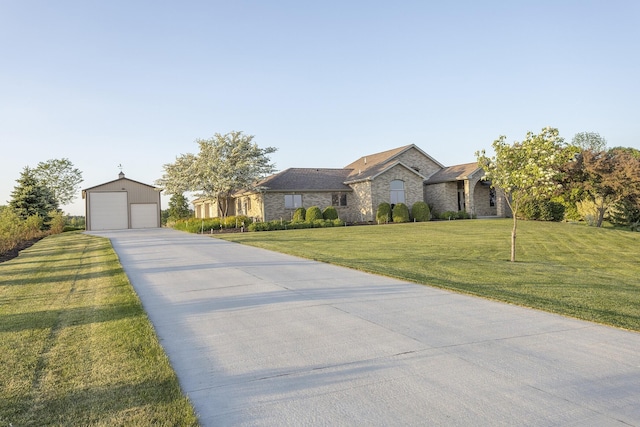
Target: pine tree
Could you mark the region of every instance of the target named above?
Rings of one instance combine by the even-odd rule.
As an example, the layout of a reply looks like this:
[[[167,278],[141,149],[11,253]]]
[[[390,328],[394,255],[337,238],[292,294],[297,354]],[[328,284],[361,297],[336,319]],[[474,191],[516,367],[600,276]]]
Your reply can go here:
[[[24,219],[36,215],[42,217],[45,223],[49,220],[49,213],[58,209],[58,205],[56,199],[49,189],[38,181],[33,172],[29,167],[25,167],[19,179],[15,181],[18,183],[11,194],[11,199],[8,205],[15,211],[17,215]]]

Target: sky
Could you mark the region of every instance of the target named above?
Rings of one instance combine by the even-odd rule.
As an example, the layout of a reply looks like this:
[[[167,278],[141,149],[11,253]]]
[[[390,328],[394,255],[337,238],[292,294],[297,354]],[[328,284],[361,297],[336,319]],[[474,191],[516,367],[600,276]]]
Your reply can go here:
[[[278,171],[291,167],[339,168],[370,154],[414,143],[445,166],[473,162],[476,150],[487,149],[502,134],[511,142],[523,140],[529,130],[536,133],[547,126],[556,127],[568,143],[577,132],[598,132],[610,146],[640,147],[640,2],[633,0],[377,1],[244,1],[0,0],[0,205],[7,203],[23,169],[51,159],[68,158],[83,174],[82,190],[116,179],[121,167],[128,178],[152,185],[163,173],[163,166],[182,154],[198,152],[197,140],[237,130],[253,136],[258,146],[278,148],[270,157]],[[62,208],[68,214],[85,215],[80,191],[73,203]],[[164,209],[170,197],[162,196]]]

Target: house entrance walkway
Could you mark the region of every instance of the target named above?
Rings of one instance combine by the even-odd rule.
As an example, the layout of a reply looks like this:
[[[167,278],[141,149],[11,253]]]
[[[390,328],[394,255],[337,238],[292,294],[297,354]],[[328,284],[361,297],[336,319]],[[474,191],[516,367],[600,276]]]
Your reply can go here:
[[[167,229],[147,229],[91,233],[110,238],[124,268],[150,318],[178,376],[182,388],[191,399],[203,426],[402,425],[640,425],[640,334],[629,332],[532,310],[458,294],[218,240]]]

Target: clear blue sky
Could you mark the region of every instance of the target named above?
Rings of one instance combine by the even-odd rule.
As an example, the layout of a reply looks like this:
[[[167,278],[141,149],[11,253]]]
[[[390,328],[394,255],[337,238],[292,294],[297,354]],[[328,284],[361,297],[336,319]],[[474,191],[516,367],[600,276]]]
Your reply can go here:
[[[568,142],[579,131],[599,132],[611,146],[640,147],[640,1],[576,1],[313,1],[66,1],[1,0],[0,9],[0,204],[6,204],[23,168],[54,158],[69,158],[83,173],[82,189],[117,178],[119,163],[129,178],[151,184],[162,175],[163,165],[183,153],[198,151],[194,140],[238,129],[254,136],[258,145],[279,148],[271,157],[279,170],[291,167],[342,167],[361,156],[413,143],[446,165],[473,162],[475,150],[486,149],[503,133],[509,141],[522,140],[528,131],[537,132],[546,126],[557,127]],[[64,208],[70,214],[85,214],[80,194],[73,204]]]

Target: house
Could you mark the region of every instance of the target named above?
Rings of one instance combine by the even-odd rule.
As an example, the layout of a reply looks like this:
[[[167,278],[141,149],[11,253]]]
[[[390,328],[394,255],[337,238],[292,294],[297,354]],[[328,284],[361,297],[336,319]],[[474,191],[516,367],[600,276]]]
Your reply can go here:
[[[415,145],[411,144],[382,152],[364,156],[340,169],[314,168],[289,168],[258,182],[255,189],[235,192],[229,202],[228,215],[246,215],[258,221],[267,221],[291,218],[296,208],[315,206],[321,207],[334,206],[337,210],[340,218],[348,222],[363,222],[374,221],[378,205],[384,201],[391,204],[404,203],[410,208],[415,202],[425,201],[437,212],[462,210],[477,216],[505,216],[506,212],[504,201],[486,182],[481,180],[484,173],[475,163],[446,167]],[[216,201],[201,198],[193,202],[197,218],[222,216],[222,211]]]
[[[82,190],[82,197],[85,201],[86,225],[86,230],[109,230],[124,229],[157,228],[161,227],[160,202],[160,192],[158,188],[126,178],[124,173],[120,172],[118,179]]]

